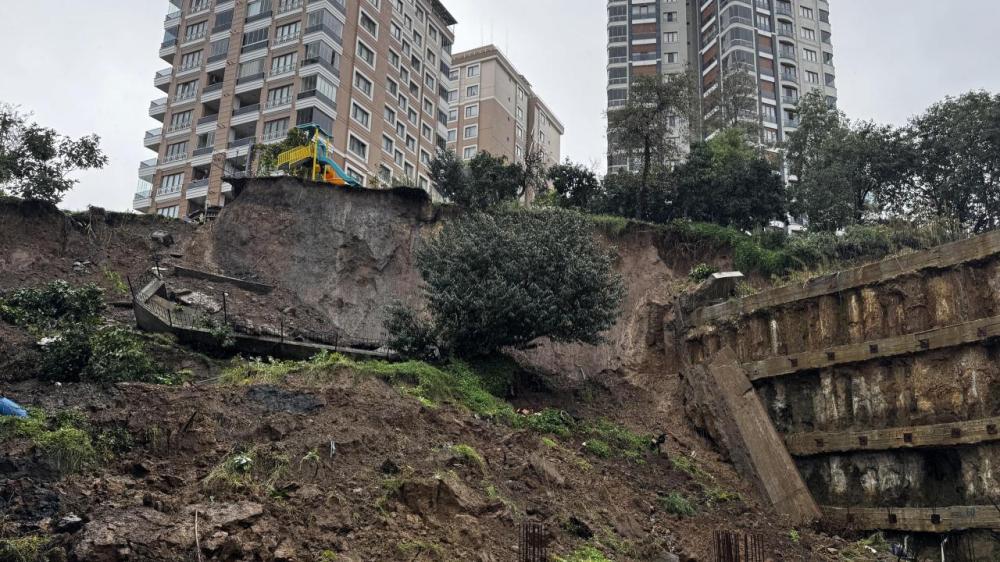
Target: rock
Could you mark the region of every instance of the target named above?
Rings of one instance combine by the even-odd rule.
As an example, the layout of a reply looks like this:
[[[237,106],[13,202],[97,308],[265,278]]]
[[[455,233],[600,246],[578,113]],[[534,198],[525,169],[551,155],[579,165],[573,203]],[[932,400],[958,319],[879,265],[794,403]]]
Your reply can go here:
[[[665,553],[656,558],[656,562],[681,562],[679,556],[675,554],[671,553]]]
[[[297,554],[294,546],[290,540],[286,540],[280,544],[280,545],[274,553],[274,558],[276,562],[295,562]]]
[[[567,521],[564,528],[570,533],[582,539],[589,540],[595,535],[588,524],[575,516],[571,516]]]
[[[203,293],[197,292],[192,292],[189,294],[177,296],[177,300],[181,303],[185,305],[201,309],[211,314],[215,314],[222,310],[222,305],[212,297]]]
[[[292,496],[306,501],[310,501],[322,496],[323,492],[317,485],[307,484],[292,493]]]
[[[536,454],[532,454],[529,458],[529,464],[536,474],[543,479],[546,483],[555,485],[562,488],[565,484],[565,479],[556,468],[553,463],[544,458],[540,455]]]
[[[165,247],[169,247],[174,244],[174,240],[171,234],[165,231],[154,231],[150,236],[151,240],[160,244]]]
[[[225,528],[237,525],[242,526],[249,526],[252,522],[263,514],[263,505],[253,502],[245,501],[236,503],[222,504],[198,504],[189,506],[186,511],[190,516],[194,516],[195,511],[199,511],[199,517],[212,527]]]
[[[58,521],[58,522],[55,528],[58,533],[75,533],[83,527],[84,523],[83,519],[73,514],[69,514]]]
[[[400,500],[413,512],[425,516],[435,515],[452,516],[462,513],[473,515],[482,515],[496,507],[482,501],[475,492],[463,483],[453,478],[446,479],[434,479],[404,482],[399,491]]]

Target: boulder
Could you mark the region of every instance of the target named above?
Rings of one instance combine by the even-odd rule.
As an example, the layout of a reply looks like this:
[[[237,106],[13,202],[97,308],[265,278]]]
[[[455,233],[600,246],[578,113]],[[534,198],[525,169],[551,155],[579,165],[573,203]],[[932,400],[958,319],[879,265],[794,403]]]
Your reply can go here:
[[[171,234],[168,232],[160,230],[161,231],[155,231],[151,233],[150,238],[154,241],[165,247],[169,247],[174,244],[174,240]]]

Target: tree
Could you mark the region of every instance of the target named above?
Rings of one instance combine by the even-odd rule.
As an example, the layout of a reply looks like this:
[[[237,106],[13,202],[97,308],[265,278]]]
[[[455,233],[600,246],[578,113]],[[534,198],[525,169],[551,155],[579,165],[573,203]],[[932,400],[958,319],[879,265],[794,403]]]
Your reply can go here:
[[[815,89],[800,100],[800,125],[798,130],[790,135],[787,154],[790,171],[796,177],[790,188],[792,214],[808,216],[810,228],[833,231],[847,226],[885,217],[893,196],[907,184],[911,175],[913,154],[903,132],[892,127],[868,122],[853,123],[841,112],[830,106],[821,92]]]
[[[573,164],[568,158],[565,163],[554,166],[548,170],[548,178],[552,183],[553,187],[556,192],[558,204],[563,207],[570,207],[585,210],[591,210],[601,191],[601,183],[593,171],[579,164]]]
[[[634,209],[636,219],[644,215],[644,202],[657,168],[680,158],[680,139],[684,137],[679,128],[685,120],[690,122],[693,115],[694,96],[693,79],[688,73],[663,77],[657,76],[640,77],[633,81],[626,106],[608,111],[608,134],[612,151],[632,161],[637,160],[641,162],[640,180],[635,196],[636,202]]]
[[[676,185],[674,203],[677,215],[691,220],[709,222],[748,230],[767,225],[772,219],[783,219],[786,213],[784,184],[771,163],[755,151],[746,138],[743,129],[726,129],[708,141],[694,145],[686,162],[675,169]]]
[[[951,219],[968,230],[979,232],[1000,227],[1000,96],[980,91],[967,93],[957,98],[950,97],[932,106],[922,115],[912,121],[909,129],[915,148],[915,182],[893,194],[897,210],[904,201],[913,204],[912,211],[921,218]]]
[[[66,176],[75,171],[102,168],[107,165],[108,159],[99,148],[100,138],[96,135],[85,136],[75,140],[50,129],[29,121],[28,117],[17,112],[12,106],[0,104],[0,194],[10,194],[27,199],[46,201],[55,204],[61,202],[64,194],[79,182]]]
[[[546,154],[542,147],[535,142],[533,138],[529,138],[524,156],[523,169],[523,181],[524,193],[526,202],[530,203],[534,201],[535,197],[547,189],[547,182],[548,168],[546,164]]]
[[[620,276],[614,272],[612,255],[597,243],[589,223],[575,212],[551,208],[528,210],[501,210],[490,214],[475,212],[446,223],[440,233],[417,250],[417,265],[426,283],[425,294],[433,328],[421,328],[420,334],[435,333],[445,350],[464,357],[494,353],[506,347],[523,348],[539,338],[547,337],[558,342],[599,343],[601,332],[610,328],[617,319],[624,291]],[[397,315],[400,324],[413,324],[407,317]]]
[[[758,139],[760,129],[758,107],[759,88],[753,66],[746,63],[739,62],[726,65],[721,74],[719,87],[709,96],[708,105],[717,109],[707,120],[706,124],[710,130],[731,129],[741,129],[751,138]]]
[[[289,150],[308,145],[310,142],[309,134],[305,131],[296,127],[289,129],[285,139],[278,143],[263,145],[254,145],[256,161],[256,168],[253,175],[256,177],[264,177],[268,176],[277,169],[277,160],[279,155]],[[302,170],[307,170],[310,168],[306,167]]]
[[[466,164],[451,151],[443,151],[431,163],[430,170],[432,185],[442,196],[459,205],[473,209],[487,209],[503,202],[517,199],[522,194],[525,181],[525,171],[521,165],[509,163],[504,157],[495,157],[486,152],[480,152]]]

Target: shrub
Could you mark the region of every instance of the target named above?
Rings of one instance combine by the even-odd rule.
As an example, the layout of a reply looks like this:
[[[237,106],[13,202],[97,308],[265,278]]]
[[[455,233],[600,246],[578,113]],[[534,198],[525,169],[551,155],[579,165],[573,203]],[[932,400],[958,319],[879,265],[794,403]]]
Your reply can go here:
[[[154,381],[163,369],[146,353],[144,343],[129,330],[117,328],[108,328],[97,331],[90,339],[90,358],[82,377],[89,382],[111,383],[125,381]]]
[[[92,327],[81,324],[65,327],[61,332],[54,336],[43,346],[41,355],[38,365],[38,376],[44,380],[64,382],[80,382],[82,374],[91,360],[92,352],[90,341]]]
[[[600,343],[601,333],[611,327],[617,319],[624,293],[621,277],[613,270],[613,255],[598,245],[588,222],[574,212],[557,209],[503,210],[491,214],[473,213],[447,223],[439,234],[417,251],[417,264],[426,283],[426,296],[433,323],[445,348],[465,357],[493,354],[505,347],[521,348],[540,338],[547,337],[558,342]]]
[[[589,545],[580,547],[565,557],[556,557],[554,562],[611,562],[603,553],[594,547]]]
[[[652,440],[652,436],[639,435],[623,427],[606,420],[602,419],[588,425],[585,429],[587,434],[598,437],[601,443],[608,444],[610,453],[632,461],[638,461],[643,458]]]
[[[539,433],[556,435],[562,437],[567,437],[571,436],[577,425],[575,420],[566,411],[548,408],[534,414],[522,418],[522,422],[525,427]]]
[[[45,433],[35,439],[35,445],[50,464],[61,473],[72,473],[77,472],[97,461],[97,455],[90,437],[85,431],[74,427],[62,427],[54,431]]]
[[[697,284],[708,279],[714,274],[719,272],[718,268],[704,263],[701,263],[693,268],[689,274],[689,279]]]
[[[46,538],[38,536],[25,536],[27,537],[0,539],[0,561],[9,562],[43,562],[43,558],[45,551],[51,541]]]
[[[216,466],[202,482],[203,487],[208,493],[245,492],[258,495],[273,492],[277,484],[288,472],[290,461],[286,454],[257,447],[246,449],[239,449],[226,457]]]
[[[483,471],[485,471],[486,464],[483,458],[477,450],[469,445],[461,444],[451,446],[450,450],[454,455],[466,464],[473,466]]]
[[[599,458],[607,459],[613,455],[610,446],[606,443],[598,439],[591,439],[582,444],[585,451]]]
[[[696,512],[695,508],[685,496],[677,492],[673,492],[659,498],[662,508],[668,513],[681,517],[692,517]]]
[[[437,336],[431,323],[418,317],[414,311],[399,303],[388,306],[384,327],[389,336],[388,347],[404,358],[426,360],[434,358],[437,350]]]
[[[51,282],[39,288],[27,288],[18,290],[0,300],[0,315],[5,321],[23,327],[44,330],[70,324],[93,322],[104,309],[103,290],[92,284],[73,289],[67,282],[59,280]]]

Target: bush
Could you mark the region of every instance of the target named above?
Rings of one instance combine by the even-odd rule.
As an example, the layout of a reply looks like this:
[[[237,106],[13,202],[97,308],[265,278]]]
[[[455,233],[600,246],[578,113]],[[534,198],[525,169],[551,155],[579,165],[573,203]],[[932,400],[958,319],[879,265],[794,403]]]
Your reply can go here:
[[[582,444],[585,451],[599,458],[606,459],[612,457],[612,452],[610,446],[606,443],[598,439],[591,439]]]
[[[437,336],[432,325],[428,322],[418,317],[414,311],[399,303],[388,306],[384,328],[389,335],[388,347],[404,358],[423,360],[434,359],[437,353]]]
[[[56,335],[51,337],[43,347],[38,366],[38,377],[44,380],[63,382],[81,382],[82,374],[91,360],[92,354],[90,341],[91,327],[78,324],[66,328]]]
[[[696,512],[695,508],[685,496],[677,492],[673,492],[660,498],[660,503],[663,509],[668,513],[681,517],[692,517]]]
[[[40,536],[27,536],[25,537],[0,539],[0,561],[7,562],[43,562],[45,551],[49,545],[50,540]]]
[[[75,473],[97,461],[97,455],[90,437],[85,431],[74,427],[62,427],[54,431],[43,434],[35,440],[35,445],[52,466],[61,473]]]
[[[719,272],[718,268],[704,263],[701,263],[693,268],[689,274],[689,279],[696,283],[700,283],[708,279],[713,275]]]
[[[143,342],[129,330],[117,328],[107,328],[97,331],[90,339],[90,360],[83,374],[83,379],[89,382],[111,383],[127,381],[154,381],[164,371],[146,352]]]
[[[103,290],[92,284],[73,289],[67,282],[59,280],[38,288],[28,288],[18,290],[0,300],[0,315],[5,321],[21,327],[43,330],[70,324],[87,323],[94,321],[104,309]]]
[[[613,255],[598,245],[588,222],[574,212],[557,209],[496,211],[492,214],[474,213],[447,223],[440,234],[417,251],[417,264],[427,285],[425,291],[434,326],[445,348],[462,356],[491,355],[506,347],[522,348],[540,338],[547,337],[559,342],[599,343],[602,332],[613,326],[618,316],[624,291],[620,276],[613,270]]]

